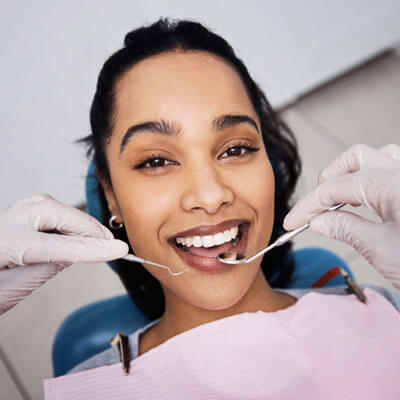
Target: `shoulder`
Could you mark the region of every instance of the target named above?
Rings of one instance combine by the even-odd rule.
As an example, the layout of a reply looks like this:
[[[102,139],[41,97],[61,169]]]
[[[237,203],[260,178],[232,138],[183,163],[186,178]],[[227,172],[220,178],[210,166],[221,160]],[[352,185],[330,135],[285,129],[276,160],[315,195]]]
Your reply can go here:
[[[102,352],[95,355],[81,363],[76,366],[67,373],[69,374],[79,372],[91,369],[114,364],[119,363],[120,359],[118,349],[110,346],[110,348]],[[129,335],[129,347],[130,351],[131,359],[138,357],[139,351],[139,336],[159,321],[158,319],[153,321]]]
[[[93,356],[81,363],[76,366],[67,373],[69,374],[79,372],[99,367],[107,365],[111,365],[119,362],[119,354],[117,348],[111,346],[110,348],[100,353]]]
[[[323,294],[327,294],[348,295],[347,286],[345,285],[336,286],[317,288],[293,289],[277,289],[277,290],[290,294],[294,297],[299,298],[310,292],[315,292]],[[368,284],[359,285],[361,289],[370,288],[374,290],[383,296],[400,312],[400,291],[379,286]]]

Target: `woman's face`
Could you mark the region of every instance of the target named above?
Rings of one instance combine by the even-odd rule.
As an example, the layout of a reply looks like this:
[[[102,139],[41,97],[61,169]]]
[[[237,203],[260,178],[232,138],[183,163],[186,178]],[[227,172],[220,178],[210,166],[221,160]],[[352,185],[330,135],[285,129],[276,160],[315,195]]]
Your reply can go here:
[[[222,310],[235,304],[247,293],[259,270],[260,259],[248,264],[229,266],[218,262],[214,257],[222,251],[237,250],[248,256],[253,255],[268,243],[272,231],[274,210],[274,175],[261,137],[260,122],[239,76],[229,64],[212,54],[194,51],[182,52],[177,51],[150,57],[137,64],[125,73],[116,85],[115,114],[113,133],[106,149],[110,171],[112,186],[105,189],[110,211],[117,216],[117,222],[123,221],[131,246],[137,256],[168,266],[175,272],[189,270],[178,277],[169,276],[168,271],[144,264],[145,268],[159,280],[165,292],[178,297],[195,306],[210,310]]]

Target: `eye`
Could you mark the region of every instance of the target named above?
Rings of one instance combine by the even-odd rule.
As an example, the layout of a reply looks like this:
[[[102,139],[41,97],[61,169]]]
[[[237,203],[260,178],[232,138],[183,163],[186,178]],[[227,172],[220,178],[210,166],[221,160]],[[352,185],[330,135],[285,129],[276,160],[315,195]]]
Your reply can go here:
[[[136,169],[152,169],[156,170],[160,168],[166,167],[166,166],[175,164],[175,163],[169,160],[159,156],[157,156],[151,155],[153,156],[149,158],[142,162],[138,165],[133,168]]]
[[[237,144],[230,147],[222,153],[223,154],[217,158],[239,157],[243,156],[249,153],[253,153],[258,151],[260,147],[257,147],[251,144]]]

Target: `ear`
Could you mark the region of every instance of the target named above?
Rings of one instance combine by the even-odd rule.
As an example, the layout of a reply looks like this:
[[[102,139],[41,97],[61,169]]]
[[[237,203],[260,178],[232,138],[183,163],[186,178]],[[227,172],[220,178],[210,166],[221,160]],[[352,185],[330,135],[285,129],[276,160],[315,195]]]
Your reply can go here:
[[[104,179],[99,176],[99,175],[96,170],[96,172],[98,179],[99,183],[102,187],[107,201],[109,211],[112,216],[116,216],[116,218],[115,222],[117,223],[121,223],[122,221],[122,215],[117,201],[113,190],[111,184]]]

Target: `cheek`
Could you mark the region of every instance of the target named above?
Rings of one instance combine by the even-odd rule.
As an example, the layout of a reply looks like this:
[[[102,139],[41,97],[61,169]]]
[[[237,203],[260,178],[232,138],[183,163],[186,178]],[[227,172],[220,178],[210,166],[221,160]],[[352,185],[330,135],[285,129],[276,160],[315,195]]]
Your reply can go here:
[[[246,184],[242,191],[242,196],[245,196],[246,202],[253,210],[255,215],[255,222],[251,237],[252,241],[249,248],[253,247],[253,250],[258,250],[265,246],[269,240],[272,232],[274,220],[274,206],[275,184],[274,174],[269,159],[265,157],[265,161],[259,163],[246,180]]]
[[[246,183],[246,189],[249,203],[258,211],[256,212],[263,214],[268,213],[272,210],[273,211],[274,196],[275,184],[273,173],[267,168],[258,170],[256,175],[254,179],[249,179]]]
[[[246,176],[241,179],[241,183],[237,185],[237,188],[240,193],[241,198],[254,210],[258,218],[269,218],[274,216],[274,205],[275,183],[274,174],[270,163],[266,155],[264,158],[260,158],[259,162],[254,164],[251,171],[247,171]]]
[[[176,204],[176,199],[173,191],[162,190],[157,183],[139,179],[133,179],[127,175],[125,177],[119,178],[115,185],[118,189],[117,196],[124,223],[131,245],[135,252],[139,252],[144,258],[151,249],[159,247],[159,242],[157,239],[160,229],[168,218],[173,204]]]

